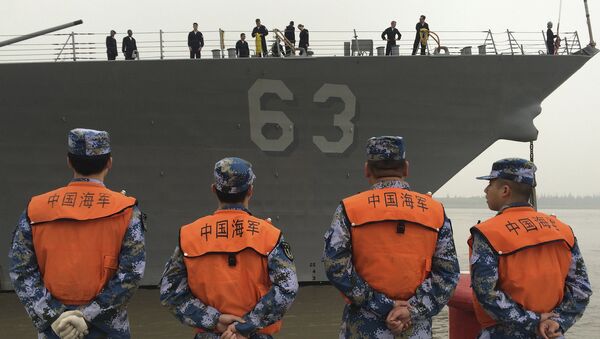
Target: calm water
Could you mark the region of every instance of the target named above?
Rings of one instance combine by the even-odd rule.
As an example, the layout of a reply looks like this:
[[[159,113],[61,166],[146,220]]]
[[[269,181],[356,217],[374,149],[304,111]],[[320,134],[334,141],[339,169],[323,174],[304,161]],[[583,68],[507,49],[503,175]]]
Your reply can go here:
[[[600,210],[578,210],[568,209],[546,210],[541,207],[540,211],[547,213],[554,213],[560,219],[572,227],[576,236],[587,267],[594,294],[583,317],[567,332],[567,338],[600,338],[600,287],[600,226]],[[468,248],[466,241],[469,235],[469,228],[479,220],[484,220],[494,215],[492,211],[479,209],[456,209],[448,208],[447,213],[452,221],[457,252],[459,259],[461,270],[468,270]]]

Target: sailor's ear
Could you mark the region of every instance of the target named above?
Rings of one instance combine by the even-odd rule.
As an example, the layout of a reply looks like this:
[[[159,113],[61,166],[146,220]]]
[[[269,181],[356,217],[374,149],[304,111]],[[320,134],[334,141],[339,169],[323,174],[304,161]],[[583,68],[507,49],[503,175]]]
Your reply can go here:
[[[369,178],[373,176],[371,171],[368,165],[368,162],[365,162],[364,167],[364,176],[367,178]]]
[[[404,178],[408,177],[409,173],[409,162],[408,160],[404,160],[404,165],[402,173],[402,175]]]

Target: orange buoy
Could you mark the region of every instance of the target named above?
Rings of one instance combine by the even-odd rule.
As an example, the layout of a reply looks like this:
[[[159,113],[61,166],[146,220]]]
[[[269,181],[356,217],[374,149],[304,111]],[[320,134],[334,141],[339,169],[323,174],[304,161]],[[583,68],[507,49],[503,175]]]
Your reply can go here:
[[[480,325],[477,320],[474,312],[472,296],[470,273],[461,273],[458,285],[453,296],[448,303],[449,309],[449,339],[472,339],[476,338],[480,331]]]

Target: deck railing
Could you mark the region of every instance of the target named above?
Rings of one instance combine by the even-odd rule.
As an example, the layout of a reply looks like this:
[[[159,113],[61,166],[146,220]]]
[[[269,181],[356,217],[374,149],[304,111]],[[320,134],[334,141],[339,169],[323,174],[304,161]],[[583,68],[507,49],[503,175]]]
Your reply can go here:
[[[48,62],[106,60],[105,33],[92,33],[72,32],[49,34],[0,48],[0,62]],[[546,54],[545,31],[531,32],[516,32],[508,30],[503,32],[495,32],[489,31],[435,31],[440,41],[440,46],[430,37],[427,48],[428,54],[446,54],[446,49],[449,55],[470,54],[536,55]],[[187,31],[167,31],[159,30],[155,32],[134,32],[140,59],[148,60],[155,59],[185,59],[189,57],[187,42]],[[350,30],[330,31],[311,30],[309,51],[315,56],[345,56],[355,54],[349,46],[354,39],[354,32]],[[221,50],[219,31],[203,31],[205,45],[202,51],[202,58],[229,57],[228,50]],[[372,40],[372,43],[359,47],[370,49],[362,55],[379,55],[387,43],[381,39],[381,31],[356,31],[359,41]],[[561,32],[562,44],[557,54],[566,55],[571,54],[581,49],[578,33],[574,32]],[[252,55],[255,42],[245,30],[225,30],[224,43],[226,49],[234,48],[240,33],[246,32]],[[399,55],[409,55],[412,53],[415,31],[403,31],[401,40],[397,42]],[[119,52],[118,60],[123,60],[124,56],[120,49],[124,34],[116,35]],[[269,49],[274,42],[276,35],[272,32],[266,37]],[[0,35],[0,40],[6,40],[16,36]],[[295,31],[297,42],[299,32]]]

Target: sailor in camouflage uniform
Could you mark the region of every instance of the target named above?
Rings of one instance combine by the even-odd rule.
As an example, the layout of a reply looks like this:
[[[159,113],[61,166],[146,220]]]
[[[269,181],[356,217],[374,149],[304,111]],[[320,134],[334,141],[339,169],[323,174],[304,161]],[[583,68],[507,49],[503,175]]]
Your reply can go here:
[[[448,302],[458,282],[459,268],[450,220],[446,216],[442,205],[429,196],[410,191],[409,184],[404,180],[408,173],[408,163],[405,159],[404,143],[402,137],[375,137],[368,140],[367,149],[366,177],[372,186],[369,190],[343,200],[336,210],[330,228],[325,235],[324,264],[328,278],[337,289],[341,291],[347,302],[343,314],[339,338],[432,338],[432,319]]]
[[[483,329],[478,338],[508,339],[539,338],[539,333],[545,333],[550,338],[561,337],[582,315],[589,301],[592,292],[584,261],[571,228],[554,217],[535,211],[528,201],[535,183],[536,166],[532,162],[517,158],[508,158],[494,162],[490,175],[477,178],[490,181],[485,190],[487,202],[490,209],[499,212],[495,217],[477,225],[471,229],[470,248],[471,282],[474,293],[474,304],[477,317]]]
[[[142,216],[134,198],[107,189],[102,181],[113,165],[108,132],[85,129],[74,129],[68,133],[68,155],[70,167],[74,170],[74,178],[67,186],[33,198],[21,216],[15,231],[9,255],[10,261],[10,276],[16,292],[39,333],[40,338],[130,338],[130,333],[126,307],[143,276],[145,264],[144,231]]]
[[[270,219],[265,220],[254,217],[248,210],[248,203],[252,195],[255,176],[249,162],[238,158],[225,158],[215,164],[213,190],[219,201],[219,207],[214,213],[181,228],[179,243],[167,264],[160,283],[160,300],[183,323],[196,329],[196,338],[248,338],[257,339],[270,338],[281,328],[281,319],[294,301],[298,287],[296,272],[290,247],[277,228],[270,224]]]

